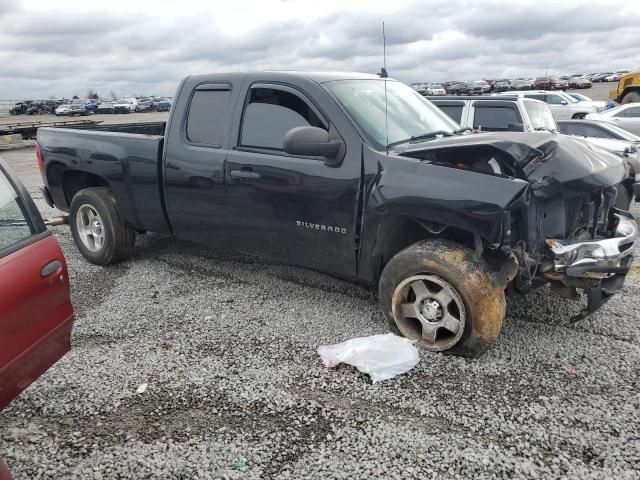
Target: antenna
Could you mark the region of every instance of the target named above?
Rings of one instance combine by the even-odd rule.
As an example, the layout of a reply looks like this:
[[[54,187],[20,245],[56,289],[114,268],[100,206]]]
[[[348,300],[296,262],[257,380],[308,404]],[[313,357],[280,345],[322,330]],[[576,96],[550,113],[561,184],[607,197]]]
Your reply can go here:
[[[389,153],[389,144],[388,121],[388,110],[387,87],[387,78],[388,76],[386,68],[386,47],[385,24],[383,20],[382,25],[383,49],[383,66],[381,70],[380,76],[384,79],[385,107],[385,121],[386,143],[386,150],[387,156]]]

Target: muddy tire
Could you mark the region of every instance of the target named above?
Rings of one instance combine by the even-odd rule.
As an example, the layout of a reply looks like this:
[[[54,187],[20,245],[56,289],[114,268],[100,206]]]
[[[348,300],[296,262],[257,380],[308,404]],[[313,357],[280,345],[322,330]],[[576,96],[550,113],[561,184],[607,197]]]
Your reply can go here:
[[[624,95],[624,96],[621,101],[621,104],[635,103],[640,102],[640,93],[635,91],[631,91]]]
[[[425,240],[412,245],[396,254],[385,266],[379,282],[379,299],[385,316],[392,330],[416,342],[417,346],[433,351],[439,351],[466,357],[476,357],[486,351],[499,335],[506,310],[504,287],[500,287],[490,273],[488,265],[471,250],[453,242],[442,240]]]
[[[109,265],[127,259],[132,255],[135,243],[135,230],[125,222],[119,213],[111,190],[105,187],[97,187],[81,190],[75,195],[71,203],[69,220],[72,234],[75,244],[84,257],[92,263],[99,265]]]

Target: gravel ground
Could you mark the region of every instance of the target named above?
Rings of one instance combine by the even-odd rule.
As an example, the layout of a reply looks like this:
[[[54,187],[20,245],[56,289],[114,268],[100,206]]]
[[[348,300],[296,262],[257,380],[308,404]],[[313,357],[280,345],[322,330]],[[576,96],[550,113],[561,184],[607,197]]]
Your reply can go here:
[[[638,479],[640,475],[640,399],[639,386],[640,336],[638,296],[640,281],[637,268],[630,274],[623,292],[589,319],[573,324],[569,319],[581,306],[541,289],[526,297],[512,298],[503,332],[492,350],[476,361],[421,351],[421,362],[408,374],[376,385],[349,365],[325,370],[315,352],[318,344],[338,342],[353,337],[387,332],[373,292],[321,274],[215,251],[154,234],[139,236],[134,259],[106,269],[87,263],[74,247],[68,227],[55,227],[56,234],[68,259],[76,316],[72,351],[0,415],[1,450],[16,479],[81,479],[330,478],[441,478]],[[30,191],[37,196],[32,148],[2,153],[28,180]],[[35,199],[46,215],[52,213],[39,198]],[[145,393],[135,393],[144,382],[149,385]]]

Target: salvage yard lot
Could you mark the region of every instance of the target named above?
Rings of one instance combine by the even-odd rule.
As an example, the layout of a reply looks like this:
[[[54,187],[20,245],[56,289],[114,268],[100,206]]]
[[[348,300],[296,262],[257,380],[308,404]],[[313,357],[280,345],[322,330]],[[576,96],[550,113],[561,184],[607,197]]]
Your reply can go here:
[[[325,370],[315,352],[318,345],[387,331],[373,291],[314,272],[220,252],[155,234],[139,235],[134,259],[106,269],[87,263],[75,248],[67,226],[53,228],[68,259],[76,317],[72,351],[0,415],[0,456],[4,456],[17,479],[28,478],[373,478],[515,478],[636,479],[640,474],[640,395],[637,388],[640,370],[640,278],[637,267],[630,273],[624,291],[586,321],[570,322],[582,304],[561,299],[544,287],[527,297],[510,298],[506,322],[499,340],[488,353],[475,361],[422,351],[419,366],[402,377],[372,385],[368,377],[347,366]],[[44,204],[37,188],[40,182],[32,148],[1,153],[20,174],[45,216],[56,213]],[[149,385],[144,393],[136,393],[141,384]]]

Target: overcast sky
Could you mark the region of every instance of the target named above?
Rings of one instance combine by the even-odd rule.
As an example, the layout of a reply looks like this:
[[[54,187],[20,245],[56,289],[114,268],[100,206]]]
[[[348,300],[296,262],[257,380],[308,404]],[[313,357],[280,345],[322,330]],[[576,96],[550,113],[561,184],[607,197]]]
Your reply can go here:
[[[456,0],[421,1],[415,0],[246,0],[100,1],[0,0],[0,98],[44,98],[55,96],[85,95],[90,87],[106,97],[112,90],[120,94],[173,94],[180,78],[188,74],[250,69],[346,70],[376,73],[382,64],[381,20],[385,20],[387,37],[387,68],[391,76],[407,82],[545,75],[546,69],[552,74],[607,71],[640,67],[640,12],[636,1]]]

